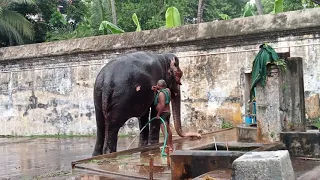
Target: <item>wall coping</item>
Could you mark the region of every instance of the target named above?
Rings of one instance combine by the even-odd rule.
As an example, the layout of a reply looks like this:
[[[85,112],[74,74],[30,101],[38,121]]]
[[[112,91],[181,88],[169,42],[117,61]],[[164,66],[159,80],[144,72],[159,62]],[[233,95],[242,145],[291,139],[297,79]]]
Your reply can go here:
[[[209,22],[198,24],[186,25],[170,29],[161,29],[147,30],[140,32],[130,32],[117,35],[107,35],[83,38],[61,41],[41,43],[17,46],[0,48],[0,61],[11,60],[35,58],[50,56],[55,56],[78,53],[84,53],[104,51],[115,51],[125,49],[174,44],[200,40],[219,38],[251,35],[265,33],[270,33],[286,31],[295,31],[299,29],[314,28],[320,28],[320,12],[318,8],[287,12],[276,14],[271,14],[241,18],[237,18],[229,20]]]

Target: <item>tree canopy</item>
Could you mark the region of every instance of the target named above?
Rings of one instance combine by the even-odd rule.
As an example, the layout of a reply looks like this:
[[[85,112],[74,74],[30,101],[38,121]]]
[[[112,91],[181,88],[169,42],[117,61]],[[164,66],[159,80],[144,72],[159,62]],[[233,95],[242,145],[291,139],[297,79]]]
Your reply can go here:
[[[18,28],[13,28],[21,38],[13,42],[5,32],[0,31],[0,43],[3,46],[15,45],[25,43],[34,43],[92,36],[113,33],[131,32],[141,28],[141,30],[146,30],[166,27],[166,12],[169,7],[174,7],[180,15],[181,24],[190,24],[197,23],[198,12],[201,8],[201,18],[203,22],[228,19],[258,14],[256,6],[247,4],[251,0],[228,0],[224,1],[218,0],[201,0],[202,6],[198,9],[199,0],[103,0],[28,0],[35,3],[20,3],[26,0],[12,0],[11,3],[3,3],[9,0],[0,0],[0,27],[3,20],[3,13],[8,11],[16,13],[17,17],[25,17],[25,23],[32,28],[30,32],[34,30],[34,37]],[[289,11],[317,7],[317,5],[310,0],[281,0],[283,3],[283,11]],[[254,0],[259,3],[264,14],[271,13],[274,9],[274,2],[279,0]],[[137,29],[136,22],[141,26]],[[5,4],[5,11],[3,10]]]

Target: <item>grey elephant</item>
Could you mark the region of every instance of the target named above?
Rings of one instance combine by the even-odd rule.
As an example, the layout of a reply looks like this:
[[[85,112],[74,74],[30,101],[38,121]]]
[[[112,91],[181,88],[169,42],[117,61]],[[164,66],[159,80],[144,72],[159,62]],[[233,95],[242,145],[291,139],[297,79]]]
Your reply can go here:
[[[156,84],[159,79],[165,79],[167,86],[171,91],[172,107],[174,124],[177,134],[181,137],[202,137],[197,133],[183,133],[181,126],[181,120],[180,111],[181,101],[180,82],[183,74],[179,66],[179,59],[173,54],[158,54],[150,52],[136,52],[122,55],[110,61],[103,67],[97,76],[94,87],[94,101],[96,117],[97,132],[96,143],[94,149],[93,156],[115,152],[117,147],[118,133],[119,130],[130,117],[138,117],[139,123],[140,130],[149,120],[149,114],[151,109],[151,117],[156,117],[156,111],[153,105],[155,94],[151,87]],[[149,128],[145,128],[141,133],[139,139],[139,146],[157,143],[159,142],[160,121],[155,121],[151,122]]]

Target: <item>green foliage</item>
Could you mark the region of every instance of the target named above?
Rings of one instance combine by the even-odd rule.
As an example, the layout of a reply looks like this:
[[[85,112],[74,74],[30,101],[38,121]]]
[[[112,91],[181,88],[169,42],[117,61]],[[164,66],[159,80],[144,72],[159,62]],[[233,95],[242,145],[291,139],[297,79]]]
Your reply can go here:
[[[89,9],[83,1],[79,0],[73,0],[72,3],[73,4],[69,3],[66,5],[66,15],[67,21],[73,20],[75,25],[83,21],[85,17],[89,16],[90,12],[89,13]]]
[[[5,46],[18,44],[14,38],[19,42],[29,43],[60,40],[92,36],[111,33],[117,33],[137,31],[161,28],[169,28],[185,24],[191,24],[196,23],[198,4],[198,0],[159,0],[155,1],[143,0],[122,0],[116,2],[117,24],[110,24],[112,21],[112,16],[110,0],[74,0],[71,2],[63,0],[26,0],[34,4],[26,4],[24,0],[0,0],[0,34],[0,46]],[[211,0],[204,3],[203,20],[205,22],[223,19],[224,20],[240,17],[246,17],[255,15],[257,10],[254,5],[248,4],[249,0],[230,0],[226,1],[216,0]],[[312,0],[261,0],[265,14],[272,12],[279,13],[277,12],[296,10],[307,8],[318,7]],[[22,21],[30,27],[34,27],[35,35],[32,39],[30,33],[26,32],[28,28],[17,28],[22,32],[14,31],[15,27],[7,26],[3,28],[3,9],[19,13],[30,21]],[[36,15],[39,14],[42,21],[31,19],[29,15]],[[61,14],[57,10],[58,5],[62,5]],[[20,37],[17,35],[21,33]]]
[[[281,1],[283,1],[283,12],[290,11],[300,10],[306,8],[313,8],[318,6],[310,0],[281,0],[279,3],[279,0],[277,0],[277,3],[281,4]],[[264,9],[264,13],[266,14],[274,12],[275,8],[275,0],[261,0]]]
[[[1,36],[0,44],[5,45],[9,45],[24,44],[24,42],[23,38],[26,38],[32,40],[34,37],[34,32],[32,24],[21,14],[16,12],[9,9],[13,2],[14,3],[20,3],[18,4],[25,3],[23,4],[29,3],[33,3],[33,1],[29,0],[28,1],[16,0],[9,1],[7,0],[4,0],[0,1],[0,38]]]
[[[166,12],[166,26],[167,28],[171,28],[176,27],[181,25],[180,13],[179,12],[177,8],[173,7],[169,7]]]
[[[279,13],[283,12],[283,4],[284,0],[275,0],[274,5],[274,9],[272,13]]]
[[[285,60],[283,59],[279,59],[279,60],[274,62],[275,65],[280,67],[282,71],[288,70],[287,69],[287,65]]]
[[[270,135],[271,138],[275,138],[275,132],[271,132]]]
[[[140,32],[141,31],[141,27],[137,16],[135,12],[132,16],[132,20],[133,20],[137,28],[136,29],[137,32]]]
[[[250,2],[247,2],[244,8],[244,12],[242,16],[242,17],[246,17],[253,16],[255,15],[253,11],[254,7],[251,3],[250,5]]]
[[[319,130],[320,128],[320,118],[316,118],[318,119],[315,119],[311,121],[312,125],[318,128]]]
[[[219,14],[220,18],[224,20],[228,20],[232,18],[228,15],[226,14]]]
[[[105,21],[109,21],[111,18],[110,1],[108,0],[92,0],[92,2],[90,8],[89,6],[91,15],[90,20],[90,22],[92,27],[95,31],[95,34],[99,34],[99,32],[97,31],[101,25],[102,22]]]
[[[209,22],[211,21],[221,19],[220,14],[227,14],[230,18],[234,18],[241,17],[243,14],[243,8],[248,1],[249,3],[249,0],[225,0],[211,0],[205,2],[205,8],[203,14],[203,18],[204,22]]]
[[[47,38],[46,36],[47,40],[45,41],[57,41],[62,40],[73,39],[73,30],[72,25],[71,27],[68,23],[68,25],[60,27],[57,27],[47,33]]]
[[[53,27],[62,27],[66,25],[67,23],[66,19],[64,17],[59,11],[55,11],[51,16],[50,20],[49,21],[50,25]]]
[[[123,30],[112,23],[108,21],[102,21],[99,28],[100,29],[98,30],[103,32],[103,34],[108,34],[110,33],[115,34],[124,33],[124,30]]]
[[[228,129],[233,127],[233,124],[224,120],[223,119],[221,126],[222,129]]]

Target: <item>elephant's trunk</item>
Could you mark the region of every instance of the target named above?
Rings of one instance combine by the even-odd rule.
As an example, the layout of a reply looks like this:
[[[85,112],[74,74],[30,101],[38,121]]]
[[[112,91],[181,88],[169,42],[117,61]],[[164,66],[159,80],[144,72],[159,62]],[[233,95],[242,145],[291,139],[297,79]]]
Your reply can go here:
[[[178,92],[176,93],[172,93],[172,109],[173,113],[174,124],[177,134],[181,137],[185,137],[184,133],[182,132],[181,119],[181,94],[180,87],[178,84]]]

